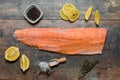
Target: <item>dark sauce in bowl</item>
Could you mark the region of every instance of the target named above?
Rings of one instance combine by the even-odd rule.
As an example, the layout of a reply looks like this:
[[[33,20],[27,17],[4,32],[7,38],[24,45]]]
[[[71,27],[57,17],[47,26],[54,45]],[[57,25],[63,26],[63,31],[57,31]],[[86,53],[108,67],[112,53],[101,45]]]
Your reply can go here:
[[[32,8],[28,10],[27,15],[27,17],[33,21],[37,20],[38,18],[41,14],[39,10],[34,6]]]

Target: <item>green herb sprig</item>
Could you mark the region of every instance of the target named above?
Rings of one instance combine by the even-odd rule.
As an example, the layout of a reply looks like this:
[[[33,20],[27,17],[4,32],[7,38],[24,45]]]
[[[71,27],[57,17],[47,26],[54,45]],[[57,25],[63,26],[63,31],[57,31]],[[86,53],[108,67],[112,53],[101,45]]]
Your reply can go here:
[[[99,62],[100,61],[96,60],[93,62],[91,62],[86,59],[83,64],[84,65],[80,68],[79,75],[79,79],[85,76],[89,71],[95,67],[95,65],[99,63]]]

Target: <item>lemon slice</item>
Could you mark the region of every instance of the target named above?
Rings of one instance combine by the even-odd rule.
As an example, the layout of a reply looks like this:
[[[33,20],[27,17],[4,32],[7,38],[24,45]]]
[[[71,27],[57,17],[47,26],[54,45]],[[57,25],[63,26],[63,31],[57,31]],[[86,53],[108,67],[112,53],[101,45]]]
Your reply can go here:
[[[14,61],[18,59],[20,55],[19,48],[15,47],[16,46],[12,46],[8,48],[5,52],[5,59],[9,61]]]
[[[99,25],[100,23],[100,14],[98,10],[96,10],[95,13],[95,18],[94,19],[96,24]]]
[[[22,70],[24,72],[29,69],[30,62],[28,57],[26,55],[22,55],[20,59],[20,67]]]
[[[92,12],[93,6],[92,6],[88,8],[85,15],[85,20],[88,20]]]
[[[68,17],[70,21],[75,21],[79,18],[80,14],[80,11],[77,9],[71,9],[69,12]]]
[[[70,20],[67,18],[69,17],[64,14],[62,8],[60,11],[60,17],[64,20]]]
[[[64,14],[67,16],[68,16],[69,12],[71,9],[75,9],[75,6],[74,5],[70,3],[66,3],[63,7],[62,9]]]

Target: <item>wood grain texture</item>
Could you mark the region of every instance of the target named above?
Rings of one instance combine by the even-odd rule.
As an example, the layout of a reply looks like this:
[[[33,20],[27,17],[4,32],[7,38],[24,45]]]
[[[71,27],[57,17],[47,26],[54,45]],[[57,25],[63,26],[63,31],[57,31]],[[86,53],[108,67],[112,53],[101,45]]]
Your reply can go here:
[[[59,1],[53,0],[48,1],[50,0],[1,0],[0,3],[0,19],[24,19],[23,14],[23,12],[28,5],[31,4],[36,4],[43,10],[44,14],[43,19],[60,19],[59,14],[59,12],[62,7],[65,3],[73,3],[76,7],[77,8],[80,10],[81,14],[79,19],[84,19],[84,15],[86,11],[90,6],[94,6],[93,16],[92,14],[91,19],[94,19],[94,13],[96,9],[98,9],[102,15],[101,14],[101,19],[119,19],[120,15],[120,1],[118,0],[65,0],[67,1],[63,0],[57,0]]]
[[[65,28],[72,27],[81,27],[83,26],[88,27],[92,26],[95,27],[95,25],[93,21],[86,22],[82,20],[79,20],[72,24],[66,21],[67,22],[60,20],[42,20],[41,22],[34,26],[27,23],[23,20],[1,20],[0,23],[0,32],[1,30],[0,37],[0,61],[0,79],[10,80],[14,79],[19,80],[23,80],[27,79],[32,80],[40,80],[38,79],[47,80],[61,80],[61,76],[63,80],[78,80],[77,78],[79,75],[78,70],[79,72],[79,64],[83,63],[83,62],[86,58],[90,60],[92,60],[96,59],[100,60],[100,64],[91,71],[87,76],[83,78],[83,80],[87,80],[95,78],[99,80],[109,79],[114,80],[114,79],[119,80],[119,76],[118,76],[120,73],[119,74],[120,68],[119,70],[120,64],[120,62],[118,61],[120,58],[120,48],[118,42],[119,44],[120,36],[119,30],[120,30],[119,24],[120,25],[119,21],[112,21],[112,24],[111,21],[101,21],[101,23],[100,27],[104,27],[108,29],[108,33],[105,46],[102,55],[86,56],[82,56],[78,55],[72,56],[63,55],[51,52],[44,51],[36,49],[37,48],[27,46],[16,40],[13,36],[14,31],[17,29],[27,28],[32,27],[49,27],[53,26],[58,27],[67,27]],[[16,46],[20,48],[21,55],[22,54],[26,54],[30,59],[31,63],[30,68],[25,74],[23,73],[22,72],[19,67],[19,60],[15,61],[17,62],[10,63],[4,60],[4,54],[5,50],[10,46]],[[38,64],[39,61],[45,61],[54,58],[64,57],[63,56],[67,57],[67,63],[61,65],[53,69],[55,72],[48,78],[47,76],[43,75],[39,75],[40,71]],[[10,74],[11,72],[11,76]],[[17,76],[14,76],[15,75]]]
[[[80,67],[85,59],[87,59],[91,61],[97,59],[101,62],[83,78],[79,80],[119,80],[120,72],[120,0],[0,0],[0,80],[78,80]],[[85,56],[79,55],[71,56],[59,54],[51,52],[44,51],[36,49],[37,48],[27,46],[16,40],[13,36],[14,31],[18,29],[34,27],[59,27],[64,28],[85,27],[96,27],[96,26],[93,20],[94,20],[94,11],[93,14],[88,22],[84,22],[84,15],[88,7],[90,7],[92,5],[94,6],[94,10],[99,9],[101,14],[101,18],[100,25],[99,27],[103,27],[108,29],[108,32],[104,48],[102,55]],[[30,69],[25,73],[22,72],[19,67],[19,59],[13,63],[5,61],[4,56],[5,50],[11,46],[16,46],[20,48],[21,55],[22,54],[26,54],[29,58],[31,63],[30,65]],[[36,4],[42,8],[44,12],[44,15],[41,21],[34,25],[29,24],[24,18],[22,13],[27,6],[32,3]],[[63,5],[68,2],[74,4],[81,12],[80,19],[73,23],[71,23],[68,21],[63,21],[59,16],[59,12]],[[58,66],[52,69],[54,70],[53,74],[49,76],[50,77],[40,74],[40,69],[38,66],[38,62],[41,61],[46,61],[55,58],[65,57],[64,56],[67,58],[67,62]]]

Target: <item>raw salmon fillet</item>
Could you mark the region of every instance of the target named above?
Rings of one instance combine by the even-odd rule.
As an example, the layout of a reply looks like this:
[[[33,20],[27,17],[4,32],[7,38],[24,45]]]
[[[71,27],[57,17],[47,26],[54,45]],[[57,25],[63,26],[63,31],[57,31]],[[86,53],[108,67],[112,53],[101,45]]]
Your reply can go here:
[[[102,50],[104,46],[106,36],[107,32],[107,29],[103,28],[25,28],[27,29],[16,30],[14,33],[16,38],[23,43],[27,45],[36,47],[42,50],[45,50],[59,53],[72,55],[77,54],[89,55],[96,54],[101,54],[102,52]]]

